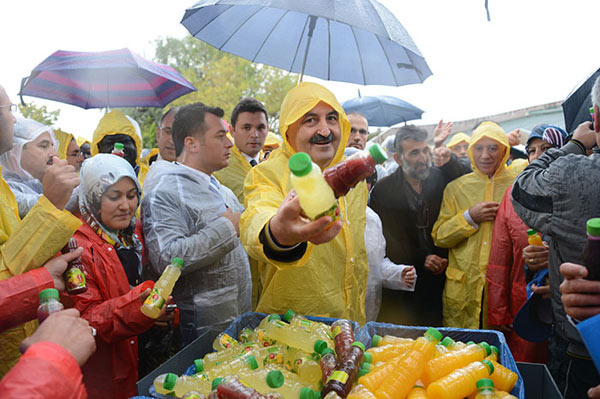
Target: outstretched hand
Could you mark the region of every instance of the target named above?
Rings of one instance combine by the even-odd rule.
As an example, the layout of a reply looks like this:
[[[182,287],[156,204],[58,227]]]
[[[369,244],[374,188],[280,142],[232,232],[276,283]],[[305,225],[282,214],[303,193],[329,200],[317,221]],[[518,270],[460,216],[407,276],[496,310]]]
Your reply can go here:
[[[434,147],[436,148],[442,146],[444,142],[448,137],[452,131],[453,126],[452,122],[443,123],[443,120],[440,120],[434,130]]]

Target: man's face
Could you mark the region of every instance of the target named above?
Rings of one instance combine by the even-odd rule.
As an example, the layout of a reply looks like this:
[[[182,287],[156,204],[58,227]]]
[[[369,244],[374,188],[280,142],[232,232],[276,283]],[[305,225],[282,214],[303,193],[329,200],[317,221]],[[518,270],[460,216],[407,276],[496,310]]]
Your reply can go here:
[[[113,150],[115,143],[122,143],[124,146],[125,159],[131,164],[134,169],[138,165],[136,164],[137,156],[137,151],[136,146],[134,140],[129,136],[124,134],[106,135],[98,144],[98,149],[99,153],[106,153],[110,154]]]
[[[422,181],[428,178],[432,164],[432,157],[431,150],[426,141],[419,141],[411,139],[402,141],[402,153],[395,153],[394,158],[401,167],[405,175],[407,175],[414,179]]]
[[[161,157],[165,160],[171,162],[176,161],[176,156],[174,143],[172,137],[172,128],[174,117],[176,112],[171,111],[165,116],[160,124],[156,129],[156,135],[157,143]]]
[[[351,125],[351,130],[349,139],[346,147],[352,147],[356,148],[360,150],[364,150],[365,148],[368,136],[368,124],[367,120],[363,116],[355,114],[347,115]]]
[[[469,145],[466,141],[462,141],[457,144],[451,148],[451,151],[460,159],[468,159],[468,149]]]
[[[232,134],[236,147],[242,152],[253,158],[259,153],[263,146],[268,133],[268,127],[267,120],[264,113],[260,111],[255,113],[247,112],[241,112],[238,116],[235,126],[232,127]]]
[[[78,146],[76,140],[72,139],[67,149],[66,159],[69,165],[75,166],[76,171],[79,171],[84,159],[79,146]]]
[[[484,137],[473,144],[473,157],[475,165],[480,171],[490,177],[494,174],[502,161],[506,148],[497,141],[488,137]]]
[[[323,169],[327,167],[333,159],[341,140],[341,134],[338,113],[330,106],[323,102],[319,102],[316,106],[288,128],[287,135],[289,143],[296,152],[304,152],[308,153],[313,161]]]
[[[16,119],[11,110],[11,102],[3,87],[0,85],[0,154],[4,153],[10,150],[13,146],[14,126]]]
[[[91,147],[89,143],[86,142],[81,145],[80,150],[82,154],[84,160],[90,158],[91,158]]]
[[[52,165],[52,157],[57,155],[56,149],[50,133],[46,132],[41,134],[34,140],[27,143],[23,146],[21,157],[21,167],[35,178],[42,181],[47,168]]]
[[[198,156],[198,162],[202,171],[210,175],[214,172],[226,167],[228,165],[230,154],[230,148],[234,145],[227,136],[227,127],[222,119],[210,113],[206,113],[204,120],[206,127],[204,134],[198,140],[199,147]]]

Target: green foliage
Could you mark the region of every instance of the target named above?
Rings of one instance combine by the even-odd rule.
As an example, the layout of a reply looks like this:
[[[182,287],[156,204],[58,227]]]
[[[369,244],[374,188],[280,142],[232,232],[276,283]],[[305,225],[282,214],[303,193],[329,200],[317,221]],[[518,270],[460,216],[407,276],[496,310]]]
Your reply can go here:
[[[25,105],[19,104],[18,107],[21,114],[26,118],[32,119],[49,126],[53,125],[58,119],[61,110],[48,111],[46,106],[38,106],[31,102]]]
[[[156,127],[162,115],[163,110],[161,108],[145,107],[140,107],[136,108],[125,108],[119,109],[124,113],[134,119],[140,126],[142,136],[143,148],[153,148],[157,146],[156,139]]]

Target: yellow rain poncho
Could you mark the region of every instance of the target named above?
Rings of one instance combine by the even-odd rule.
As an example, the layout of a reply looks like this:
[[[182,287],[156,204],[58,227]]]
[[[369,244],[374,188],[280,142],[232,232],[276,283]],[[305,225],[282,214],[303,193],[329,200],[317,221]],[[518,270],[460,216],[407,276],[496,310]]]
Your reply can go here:
[[[65,132],[59,129],[54,129],[54,135],[57,140],[59,144],[57,150],[59,158],[63,160],[67,158],[67,152],[69,145],[74,138],[72,134]]]
[[[25,218],[21,221],[17,212],[17,201],[5,180],[0,178],[0,281],[23,273],[41,266],[61,249],[81,224],[79,220],[68,212],[57,210],[46,197],[41,196],[37,203],[30,210]],[[20,357],[19,345],[22,340],[34,332],[38,321],[33,321],[6,331],[0,334],[0,378],[7,373]]]
[[[452,136],[450,140],[447,144],[446,147],[451,148],[460,143],[464,141],[469,145],[471,141],[471,137],[470,137],[463,132],[459,132]]]
[[[85,137],[79,136],[76,139],[77,144],[81,147],[82,145],[86,143],[91,145],[91,142],[87,139]]]
[[[341,140],[331,165],[338,163],[343,157],[344,148],[350,134],[350,124],[342,108],[332,93],[318,84],[303,82],[288,92],[282,104],[279,127],[284,141],[281,147],[272,153],[268,160],[252,168],[245,181],[246,209],[240,220],[241,241],[251,258],[258,259],[262,290],[256,311],[270,313],[283,313],[290,308],[301,314],[351,319],[363,324],[365,320],[365,297],[368,274],[368,263],[364,240],[364,233],[366,218],[367,192],[366,185],[363,181],[344,197],[339,199],[340,216],[344,227],[332,241],[321,245],[307,244],[307,249],[301,259],[288,263],[275,261],[266,257],[258,234],[276,213],[285,196],[290,190],[288,160],[295,152],[287,140],[286,134],[288,127],[321,102],[327,103],[338,112],[341,131]]]
[[[433,227],[432,234],[435,246],[449,248],[449,263],[446,272],[446,281],[443,293],[443,321],[445,326],[475,329],[479,328],[480,313],[482,309],[482,299],[484,287],[486,283],[486,271],[491,245],[493,222],[482,222],[477,229],[470,225],[462,214],[479,202],[488,201],[500,202],[507,188],[512,185],[516,177],[525,166],[507,168],[506,163],[509,153],[509,144],[506,134],[500,126],[492,122],[484,122],[474,132],[468,151],[469,157],[474,171],[459,178],[448,184],[444,191],[443,200],[438,218]],[[484,137],[489,137],[500,143],[505,149],[504,157],[494,175],[490,178],[477,169],[473,156],[473,146]]]
[[[117,110],[113,110],[102,117],[95,131],[94,130],[91,146],[91,155],[94,156],[99,153],[98,148],[98,143],[105,137],[110,135],[123,134],[133,138],[137,152],[136,163],[139,167],[137,174],[139,183],[143,186],[143,182],[148,171],[149,167],[140,161],[142,149],[142,143],[141,132],[139,132],[139,126],[135,126],[131,119],[121,112]]]
[[[150,166],[150,159],[153,157],[157,156],[159,153],[159,148],[152,148],[141,160],[140,162],[145,165]]]
[[[252,168],[249,162],[242,154],[238,148],[234,145],[230,150],[231,153],[228,166],[214,173],[214,175],[222,184],[231,189],[241,203],[243,204],[245,199],[244,192],[244,181],[248,172]]]

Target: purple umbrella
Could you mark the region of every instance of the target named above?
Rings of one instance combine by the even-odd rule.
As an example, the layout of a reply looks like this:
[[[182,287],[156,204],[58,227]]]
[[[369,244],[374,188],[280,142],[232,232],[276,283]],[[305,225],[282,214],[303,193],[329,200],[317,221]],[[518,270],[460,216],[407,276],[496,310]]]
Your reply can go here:
[[[23,79],[20,95],[24,95],[52,100],[78,106],[85,109],[111,107],[163,107],[175,99],[197,89],[171,66],[156,63],[143,58],[128,49],[123,49],[101,52],[88,52],[56,51],[35,68],[28,78]]]

